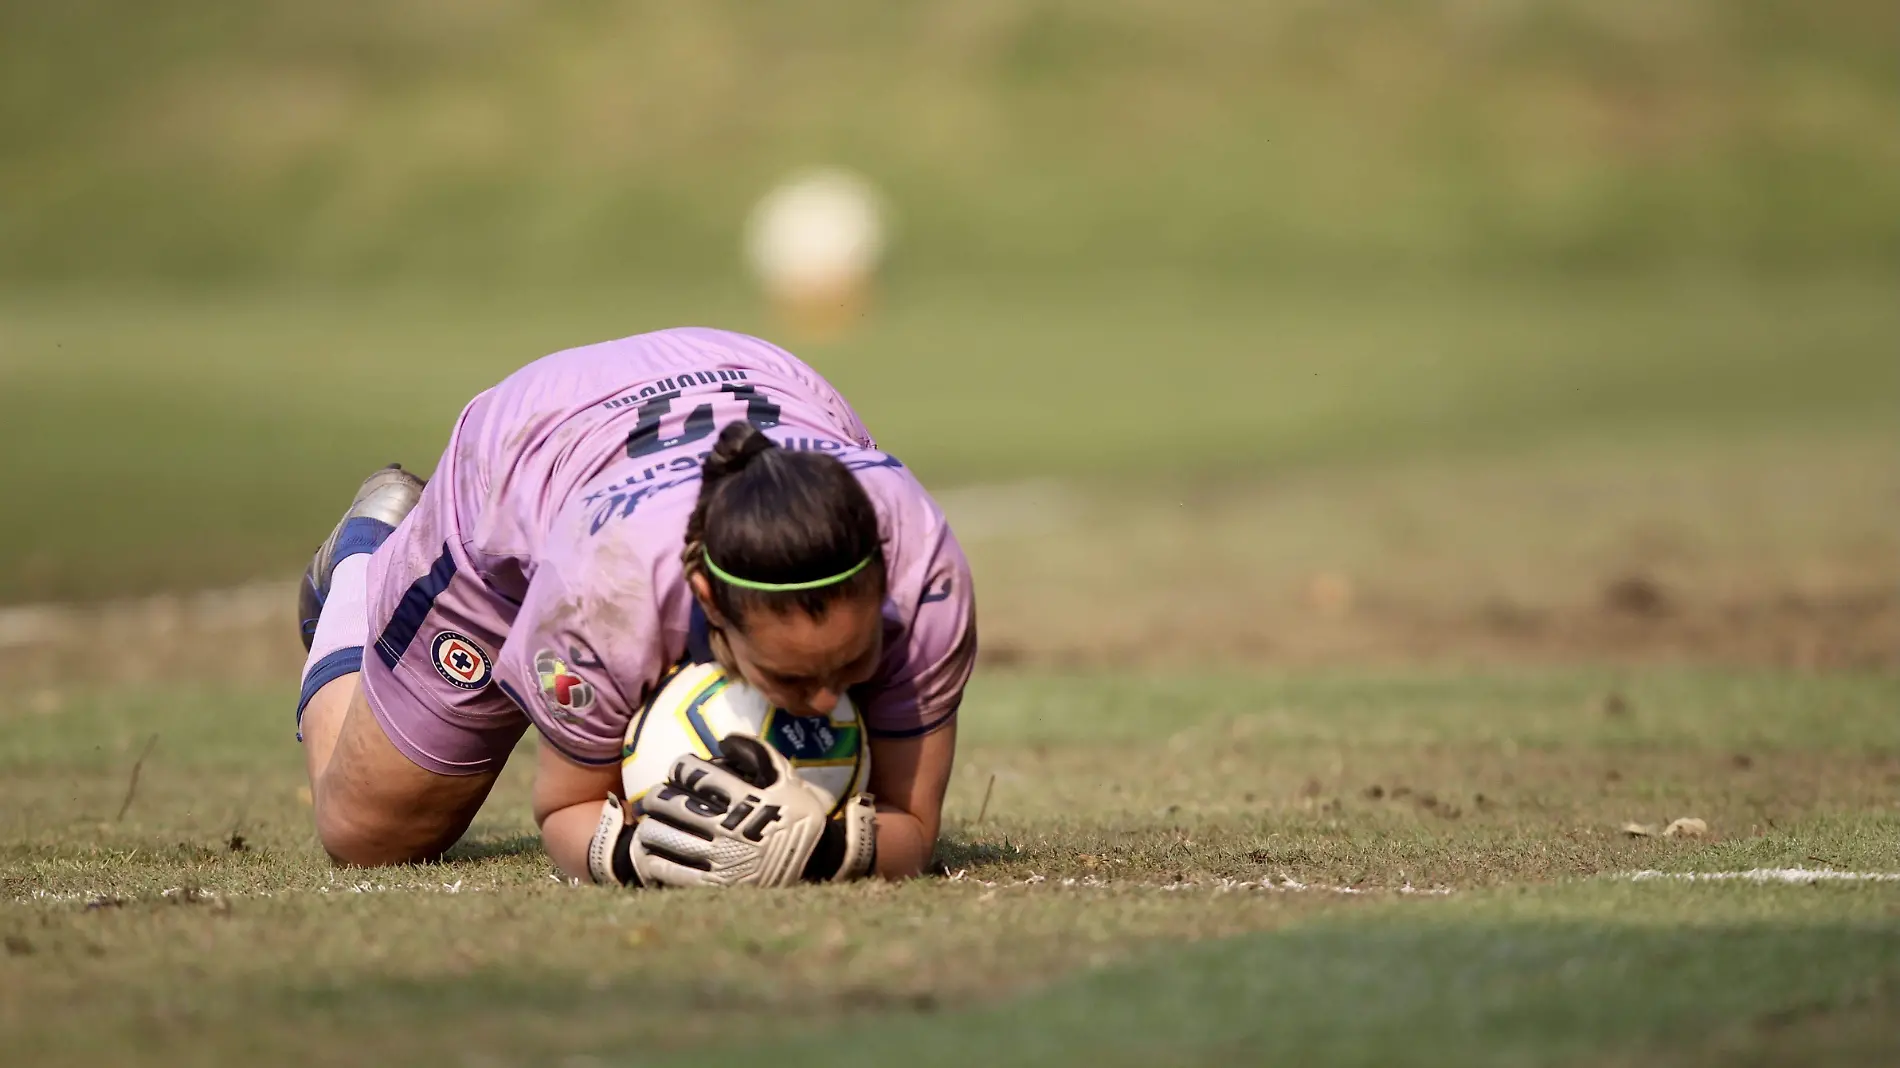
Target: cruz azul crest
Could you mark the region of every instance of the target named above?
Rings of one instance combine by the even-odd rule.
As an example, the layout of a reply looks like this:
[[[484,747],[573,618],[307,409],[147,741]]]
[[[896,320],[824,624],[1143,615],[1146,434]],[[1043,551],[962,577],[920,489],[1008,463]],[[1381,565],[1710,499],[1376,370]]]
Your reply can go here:
[[[432,642],[433,665],[439,675],[453,686],[468,690],[479,690],[488,684],[491,672],[491,663],[486,653],[469,637],[453,631],[441,631]]]

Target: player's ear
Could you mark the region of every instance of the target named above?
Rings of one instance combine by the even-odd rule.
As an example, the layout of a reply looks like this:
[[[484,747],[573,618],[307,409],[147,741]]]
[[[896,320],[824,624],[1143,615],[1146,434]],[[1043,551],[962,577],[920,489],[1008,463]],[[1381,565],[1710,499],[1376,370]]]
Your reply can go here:
[[[686,577],[689,587],[698,603],[709,619],[718,623],[717,610],[713,603],[709,581],[703,571],[689,568]]]
[[[687,572],[686,581],[708,622],[714,629],[724,631],[733,629],[731,623],[720,611],[713,601],[709,581],[702,571],[694,569]]]

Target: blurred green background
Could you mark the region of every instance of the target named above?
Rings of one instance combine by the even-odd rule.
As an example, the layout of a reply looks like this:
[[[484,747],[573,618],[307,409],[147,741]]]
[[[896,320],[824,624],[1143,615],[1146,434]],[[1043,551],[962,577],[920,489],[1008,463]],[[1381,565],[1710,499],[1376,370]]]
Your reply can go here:
[[[1558,438],[1633,440],[1892,433],[1900,379],[1900,6],[1880,1],[1532,0],[1240,4],[1202,0],[926,0],[785,5],[634,2],[76,2],[0,6],[0,601],[105,596],[292,574],[364,469],[393,458],[428,468],[460,403],[516,365],[562,346],[693,321],[784,339],[836,380],[887,444],[937,485],[1049,475],[1107,481],[1254,478],[1289,465],[1372,463],[1426,451],[1513,451]],[[739,267],[739,236],[752,201],[788,170],[815,163],[847,164],[879,183],[899,226],[886,286],[863,329],[843,341],[807,344],[776,327]]]
[[[556,281],[726,275],[745,205],[789,166],[844,160],[875,177],[903,212],[906,268],[1371,270],[1429,267],[1597,267],[1716,261],[1767,268],[1900,265],[1900,10],[1880,0],[1677,0],[1365,0],[1234,3],[1217,0],[854,0],[814,4],[341,0],[332,3],[79,0],[0,6],[0,272],[15,282],[481,279]]]

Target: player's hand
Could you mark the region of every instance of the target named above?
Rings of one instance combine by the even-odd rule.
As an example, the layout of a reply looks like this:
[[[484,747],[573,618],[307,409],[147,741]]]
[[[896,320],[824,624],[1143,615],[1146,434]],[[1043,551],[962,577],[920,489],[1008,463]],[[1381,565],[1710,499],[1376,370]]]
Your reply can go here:
[[[837,818],[827,818],[828,800],[800,779],[787,759],[774,748],[749,735],[730,735],[721,741],[722,756],[711,762],[689,754],[676,760],[666,783],[642,799],[643,817],[635,828],[628,852],[641,884],[659,886],[786,886],[801,881],[837,881],[860,877],[872,869],[875,849],[874,807],[866,794],[851,799]]]

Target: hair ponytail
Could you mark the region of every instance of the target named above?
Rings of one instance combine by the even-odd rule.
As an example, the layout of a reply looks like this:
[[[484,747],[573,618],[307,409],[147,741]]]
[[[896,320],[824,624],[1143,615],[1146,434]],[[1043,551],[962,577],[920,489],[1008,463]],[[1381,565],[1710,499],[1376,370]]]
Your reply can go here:
[[[887,578],[876,509],[857,478],[839,460],[823,453],[783,450],[748,422],[733,422],[724,427],[703,463],[698,499],[687,525],[682,561],[686,573],[704,575],[719,613],[740,627],[747,611],[763,605],[781,613],[795,607],[817,617],[835,600],[867,595],[883,596]]]
[[[748,422],[732,422],[723,429],[702,465],[702,480],[699,499],[702,506],[721,480],[741,472],[755,458],[778,445]]]

